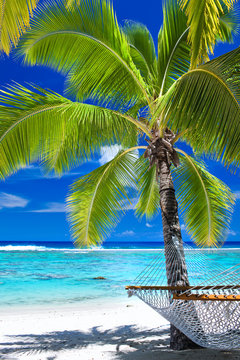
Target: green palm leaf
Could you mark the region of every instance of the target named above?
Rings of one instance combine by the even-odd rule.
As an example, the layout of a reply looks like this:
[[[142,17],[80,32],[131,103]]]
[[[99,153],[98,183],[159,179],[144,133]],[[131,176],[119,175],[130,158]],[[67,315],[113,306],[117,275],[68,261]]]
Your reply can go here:
[[[220,17],[219,22],[219,34],[217,38],[217,41],[222,41],[232,43],[233,41],[233,35],[237,35],[239,31],[239,26],[240,16],[239,11],[237,8],[233,7],[228,8],[224,3],[222,3],[223,13]]]
[[[141,218],[145,215],[147,219],[150,219],[157,214],[160,208],[160,204],[159,185],[156,179],[156,165],[152,166],[149,170],[149,160],[141,156],[136,163],[136,174],[138,181],[137,186],[139,193],[139,199],[135,207],[136,211],[136,215]]]
[[[34,10],[39,0],[1,0],[0,3],[0,52],[4,52],[9,56],[12,46],[16,46],[20,37],[23,33],[29,26],[31,17]]]
[[[2,91],[0,110],[0,177],[4,178],[17,170],[33,161],[40,160],[48,171],[53,170],[60,174],[92,156],[103,146],[118,143],[123,145],[130,144],[135,145],[137,141],[138,122],[129,116],[95,105],[73,102],[57,94],[38,88],[30,89],[17,85],[6,91]]]
[[[24,56],[25,62],[31,65],[42,64],[49,66],[68,75],[67,84],[67,91],[80,99],[97,97],[101,101],[118,106],[124,102],[134,101],[138,100],[144,104],[149,100],[145,88],[145,84],[139,72],[131,59],[130,50],[126,37],[119,27],[111,4],[105,0],[86,0],[80,2],[79,6],[74,5],[67,9],[62,3],[44,4],[39,6],[29,31],[24,36],[20,44],[19,55]]]
[[[239,47],[212,60],[208,63],[208,66],[211,66],[216,71],[221,74],[221,75],[228,86],[234,95],[240,105],[240,53],[240,49]]]
[[[132,188],[135,182],[134,166],[136,159],[136,154],[133,148],[120,153],[111,161],[95,170],[89,174],[81,178],[73,184],[69,195],[67,199],[72,235],[77,246],[82,247],[86,247],[95,246],[101,243],[109,234],[119,221],[122,213],[125,213],[124,205],[129,198],[129,189]]]
[[[177,149],[181,153],[185,155],[181,157],[181,165],[173,170],[174,178],[174,182],[176,185],[176,193],[187,230],[197,245],[204,247],[210,247],[219,246],[226,237],[234,202],[230,189],[221,181],[207,171],[206,167],[202,161],[197,161],[182,151]]]
[[[178,4],[178,0],[165,0],[163,4],[163,25],[159,32],[158,41],[158,71],[159,79],[160,95],[164,94],[168,90],[175,80],[188,71],[190,63],[190,47],[187,42],[188,31],[187,20],[186,16],[180,8]]]
[[[140,23],[132,22],[128,21],[124,26],[123,30],[127,37],[130,45],[130,50],[132,58],[135,64],[140,71],[143,75],[147,83],[153,83],[157,76],[157,61],[155,48],[152,36],[146,26]]]
[[[189,40],[191,44],[191,68],[194,69],[198,65],[203,63],[209,60],[209,53],[212,54],[214,49],[215,44],[218,37],[222,40],[226,40],[226,33],[220,27],[220,16],[224,14],[224,6],[230,10],[236,0],[178,0],[185,12],[188,18],[188,25],[190,26],[189,35]]]
[[[238,166],[240,162],[239,150],[240,132],[239,126],[240,118],[240,112],[237,89],[240,84],[236,77],[232,81],[227,75],[227,66],[232,69],[239,63],[240,55],[240,47],[233,52],[226,55],[224,66],[222,61],[217,59],[189,72],[181,77],[160,100],[159,108],[155,116],[162,114],[163,126],[168,126],[175,132],[186,133],[183,137],[193,147],[194,151],[208,153],[217,159],[221,159],[224,164]]]

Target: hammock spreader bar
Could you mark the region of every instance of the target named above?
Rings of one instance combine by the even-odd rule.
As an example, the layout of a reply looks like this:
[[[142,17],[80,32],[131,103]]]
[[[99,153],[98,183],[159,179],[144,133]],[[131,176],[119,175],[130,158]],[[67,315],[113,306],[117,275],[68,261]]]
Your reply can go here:
[[[135,280],[134,285],[126,286],[129,296],[136,295],[197,344],[203,347],[224,350],[240,349],[240,265],[233,262],[233,266],[230,268],[225,267],[225,250],[218,252],[220,259],[214,260],[213,251],[197,250],[184,243],[185,260],[181,263],[175,257],[176,252],[174,247],[168,254],[168,269],[171,265],[172,278],[167,280],[164,250],[160,251],[158,255],[138,276]],[[188,285],[190,286],[185,286],[179,275],[187,269]]]
[[[173,294],[173,299],[178,300],[190,301],[188,300],[196,301],[240,301],[240,295],[222,295],[204,294],[188,294],[190,295],[185,294],[181,295],[182,294]]]
[[[213,286],[215,285],[201,286],[135,286],[131,285],[124,288],[127,290],[163,290],[178,291],[197,290],[206,290],[213,289],[217,290],[224,289],[240,289],[240,285],[226,285],[228,286],[223,285]]]

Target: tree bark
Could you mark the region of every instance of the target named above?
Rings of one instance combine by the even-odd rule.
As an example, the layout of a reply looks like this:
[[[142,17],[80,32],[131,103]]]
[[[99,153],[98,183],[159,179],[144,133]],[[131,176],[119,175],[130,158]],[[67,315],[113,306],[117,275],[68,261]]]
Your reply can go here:
[[[175,191],[172,178],[170,166],[171,166],[168,150],[165,145],[163,139],[158,139],[155,144],[155,146],[157,157],[157,165],[158,177],[160,185],[160,202],[163,228],[164,244],[166,264],[166,270],[168,285],[171,286],[188,286],[189,284],[187,269],[186,265],[180,226],[178,212],[178,204],[175,195]],[[170,331],[170,348],[176,350],[182,350],[197,347],[199,347],[184,334],[174,326],[171,324]]]

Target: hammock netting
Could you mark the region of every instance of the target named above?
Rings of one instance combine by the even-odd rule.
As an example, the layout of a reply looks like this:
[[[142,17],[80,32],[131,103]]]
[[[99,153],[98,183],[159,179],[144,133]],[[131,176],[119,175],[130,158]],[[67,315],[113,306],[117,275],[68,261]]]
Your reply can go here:
[[[184,254],[182,262],[179,262],[179,255],[176,261],[176,249],[171,249],[169,261],[171,265],[173,277],[170,286],[167,279],[164,250],[160,251],[157,257],[139,275],[136,279],[134,285],[126,286],[129,296],[134,295],[138,297],[155,310],[197,344],[203,347],[215,349],[240,349],[240,264],[235,265],[227,269],[224,265],[214,260],[214,253],[204,250],[196,250],[184,243]],[[187,272],[189,286],[184,286],[178,281],[179,273],[183,271]]]

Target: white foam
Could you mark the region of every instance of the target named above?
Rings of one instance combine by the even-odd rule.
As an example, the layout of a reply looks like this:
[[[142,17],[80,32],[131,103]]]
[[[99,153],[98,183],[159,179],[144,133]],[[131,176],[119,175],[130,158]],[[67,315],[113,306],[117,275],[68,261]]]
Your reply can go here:
[[[43,246],[31,245],[7,245],[3,246],[0,246],[0,251],[55,251],[70,252],[83,253],[91,251],[93,251],[104,250],[101,248],[97,248],[97,247],[90,249],[80,249],[72,248],[74,249],[68,248],[51,248]]]
[[[93,247],[88,249],[82,249],[72,248],[74,249],[68,248],[51,248],[43,246],[27,245],[6,245],[4,246],[0,246],[0,251],[47,251],[68,252],[80,253],[93,252],[109,252],[128,251],[132,251],[130,252],[139,251],[146,251],[159,250],[157,249],[122,249],[118,248],[112,249],[105,249],[101,246],[97,247]]]
[[[0,246],[0,251],[45,251],[45,252],[49,251],[66,252],[76,253],[99,252],[153,252],[157,252],[163,250],[163,248],[162,247],[156,248],[145,248],[139,249],[135,248],[125,249],[117,248],[109,249],[105,249],[102,247],[96,247],[88,249],[66,248],[49,248],[44,246],[26,245],[6,245],[4,246]],[[229,248],[225,248],[211,249],[207,248],[203,249],[194,248],[190,249],[185,249],[185,251],[191,250],[192,251],[204,251],[208,252],[229,251],[240,251],[240,248]]]
[[[25,246],[21,246],[7,245],[5,246],[0,246],[0,251],[43,251],[47,250],[47,248],[42,246],[35,246],[31,245]]]

